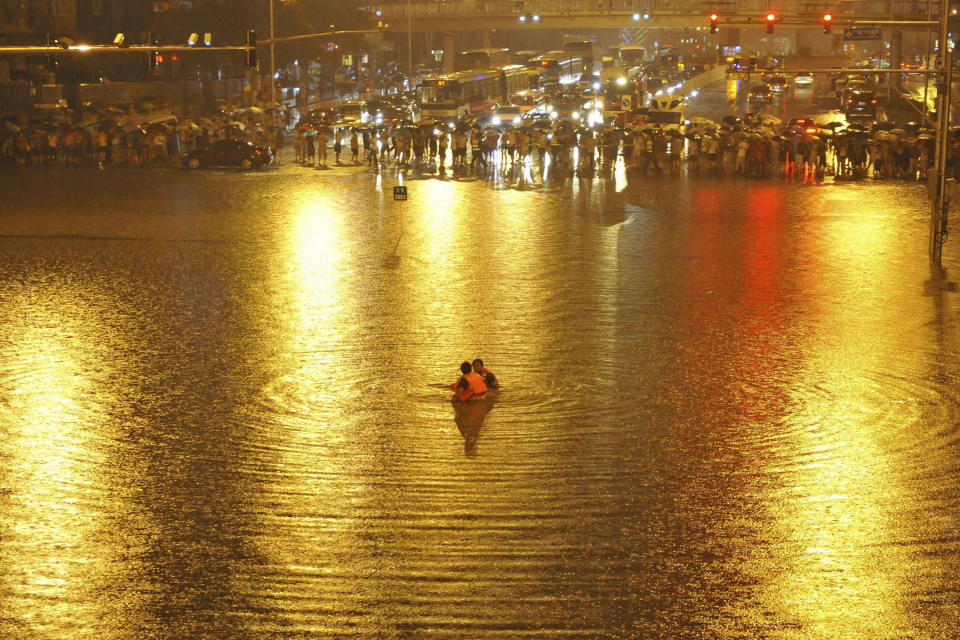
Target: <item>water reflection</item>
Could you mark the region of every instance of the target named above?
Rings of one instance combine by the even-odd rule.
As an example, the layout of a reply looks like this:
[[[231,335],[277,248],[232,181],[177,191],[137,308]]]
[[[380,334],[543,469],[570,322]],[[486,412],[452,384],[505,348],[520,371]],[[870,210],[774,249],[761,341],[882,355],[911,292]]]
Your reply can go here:
[[[520,168],[493,181],[407,180],[410,201],[389,199],[398,176],[329,171],[308,181],[298,174],[157,173],[109,203],[94,197],[64,219],[55,199],[30,198],[48,183],[0,187],[12,217],[0,216],[0,505],[0,636],[68,637],[79,627],[98,637],[540,637],[929,637],[956,626],[957,428],[960,349],[949,279],[927,271],[927,205],[914,185],[796,185],[629,175],[547,177],[543,189],[519,189]],[[503,379],[504,391],[495,402],[452,408],[448,399],[458,363],[480,356]],[[183,210],[201,192],[207,206]],[[948,272],[960,266],[947,245]],[[45,239],[46,228],[73,232]]]

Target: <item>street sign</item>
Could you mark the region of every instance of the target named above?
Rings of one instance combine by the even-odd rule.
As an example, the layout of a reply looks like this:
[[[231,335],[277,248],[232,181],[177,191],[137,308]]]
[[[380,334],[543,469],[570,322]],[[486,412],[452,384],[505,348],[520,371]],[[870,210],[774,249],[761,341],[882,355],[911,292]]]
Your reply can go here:
[[[851,28],[853,27],[844,29],[843,34],[844,40],[848,41],[863,40],[880,40],[882,37],[881,28]]]
[[[393,199],[396,201],[407,201],[407,188],[404,184],[400,186],[393,186]]]

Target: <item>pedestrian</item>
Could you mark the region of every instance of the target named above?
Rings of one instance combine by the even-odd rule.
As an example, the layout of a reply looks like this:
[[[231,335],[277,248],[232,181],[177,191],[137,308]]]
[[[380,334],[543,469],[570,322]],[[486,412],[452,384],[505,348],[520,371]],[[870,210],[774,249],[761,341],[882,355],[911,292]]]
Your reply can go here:
[[[351,154],[351,159],[354,164],[358,163],[359,145],[359,138],[356,129],[351,130],[350,144]]]
[[[327,158],[329,138],[328,137],[328,131],[325,126],[319,130],[317,137],[318,167],[327,168]]]
[[[340,157],[342,149],[342,144],[343,132],[342,128],[337,128],[335,134],[335,142],[334,146],[335,158],[336,165],[340,165],[341,163]]]
[[[310,135],[306,136],[305,164],[312,167],[314,164],[314,158],[316,154],[316,137],[312,131]]]

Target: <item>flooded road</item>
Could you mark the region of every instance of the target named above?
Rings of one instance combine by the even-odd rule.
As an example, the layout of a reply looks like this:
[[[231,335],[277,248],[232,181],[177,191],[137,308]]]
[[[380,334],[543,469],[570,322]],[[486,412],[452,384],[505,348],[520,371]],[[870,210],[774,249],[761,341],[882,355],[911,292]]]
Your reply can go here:
[[[956,239],[944,248],[945,279],[932,276],[926,256],[929,212],[923,185],[898,183],[794,184],[766,181],[616,175],[611,181],[409,180],[409,201],[392,201],[393,178],[351,168],[322,172],[291,168],[265,173],[158,171],[6,171],[0,180],[0,532],[0,638],[166,638],[941,638],[960,625],[960,451],[960,342],[954,278],[960,269]],[[504,386],[480,414],[456,417],[448,393],[461,361],[479,356]]]

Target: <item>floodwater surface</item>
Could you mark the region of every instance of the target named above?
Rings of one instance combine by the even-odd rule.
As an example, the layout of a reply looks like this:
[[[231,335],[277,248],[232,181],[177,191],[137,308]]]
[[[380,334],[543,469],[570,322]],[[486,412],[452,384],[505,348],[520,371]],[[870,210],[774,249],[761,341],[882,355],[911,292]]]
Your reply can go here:
[[[880,183],[804,185],[767,181],[618,176],[607,180],[407,180],[409,201],[393,202],[395,178],[347,168],[321,172],[289,168],[268,172],[6,170],[0,177],[0,582],[0,637],[29,639],[502,638],[947,638],[960,626],[960,451],[960,346],[956,295],[957,240],[945,245],[945,274],[931,272],[927,258],[928,208],[923,185]],[[498,396],[459,415],[448,399],[460,362],[478,357],[502,380]]]

